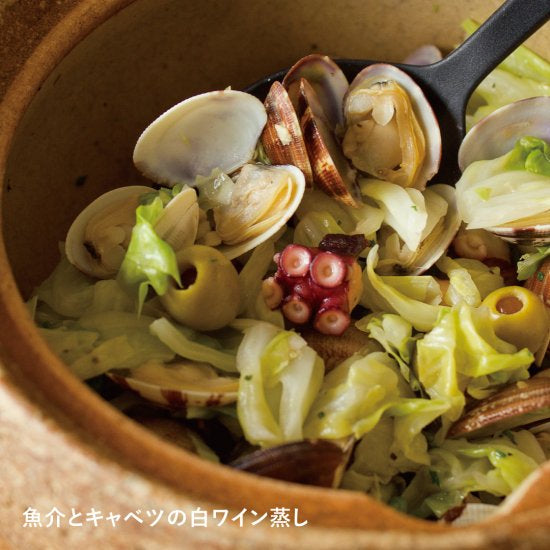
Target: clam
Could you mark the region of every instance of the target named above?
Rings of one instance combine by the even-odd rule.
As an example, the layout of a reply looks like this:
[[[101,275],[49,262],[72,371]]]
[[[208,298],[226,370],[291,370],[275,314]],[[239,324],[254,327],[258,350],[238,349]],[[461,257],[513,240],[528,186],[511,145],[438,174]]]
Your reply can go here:
[[[473,162],[480,160],[487,160],[496,158],[505,154],[513,148],[518,138],[524,136],[531,136],[550,141],[550,97],[534,97],[515,102],[497,109],[474,125],[464,138],[459,149],[458,158],[459,166],[462,171]]]
[[[160,218],[156,223],[154,227],[156,233],[171,246],[176,253],[184,248],[193,244],[197,235],[199,220],[199,209],[196,190],[190,188],[186,188],[181,191],[166,205]]]
[[[297,112],[300,112],[298,107],[300,92],[300,83],[302,78],[306,80],[315,91],[330,128],[336,132],[344,127],[343,107],[343,100],[349,85],[346,77],[336,63],[327,56],[312,54],[301,59],[290,68],[283,81],[283,85],[287,90]]]
[[[433,266],[449,247],[460,227],[461,221],[457,207],[454,187],[443,184],[435,184],[427,188],[424,192],[428,213],[430,209],[429,205],[432,200],[439,201],[443,199],[447,205],[445,214],[431,223],[428,215],[428,223],[423,232],[420,244],[416,250],[411,250],[405,245],[401,246],[396,233],[390,233],[383,242],[384,237],[382,233],[381,245],[385,245],[381,250],[378,271],[385,275],[420,275]]]
[[[228,89],[198,95],[185,100],[168,110],[148,126],[137,141],[134,151],[133,160],[138,169],[151,179],[162,184],[173,185],[177,183],[193,184],[197,175],[207,176],[216,168],[220,168],[223,172],[231,174],[253,158],[257,142],[267,119],[266,111],[263,105],[255,96],[242,92]]]
[[[313,88],[303,77],[300,81],[300,101],[303,102],[303,112],[300,119],[301,127],[312,168],[315,183],[327,194],[337,200],[349,206],[358,207],[359,194],[356,182],[356,174],[347,161],[324,113],[323,108]]]
[[[338,487],[353,448],[353,439],[347,439],[343,441],[313,440],[306,440],[289,443],[270,448],[258,450],[237,459],[230,463],[232,467],[266,477],[298,483],[326,487]]]
[[[312,187],[313,177],[311,166],[297,116],[295,110],[285,89],[280,82],[274,81],[264,103],[267,114],[267,123],[261,135],[262,144],[272,164],[277,165],[291,164],[297,167],[303,172],[307,186]]]
[[[542,139],[550,143],[550,97],[535,97],[515,102],[497,109],[477,123],[467,134],[462,143],[459,150],[459,166],[463,171],[472,163],[479,160],[490,160],[501,156],[512,150],[518,139],[529,136]],[[550,210],[542,207],[543,211],[536,211],[532,209],[533,214],[516,220],[507,221],[499,225],[484,228],[508,242],[522,245],[537,246],[547,246],[550,242]]]
[[[220,376],[214,368],[208,364],[186,360],[171,364],[164,364],[151,360],[132,370],[115,370],[108,373],[109,377],[122,386],[135,392],[149,401],[174,408],[185,408],[189,406],[205,407],[225,405],[236,402],[239,382],[238,378],[232,377]]]
[[[423,191],[427,182],[438,172],[441,155],[441,136],[438,123],[431,107],[419,86],[405,73],[394,66],[385,64],[374,64],[362,70],[355,78],[351,84],[344,103],[344,113],[346,120],[346,131],[343,141],[344,154],[350,159],[356,168],[375,177],[406,187],[413,187]]]
[[[75,219],[66,236],[65,249],[68,260],[80,270],[91,276],[104,279],[114,277],[119,269],[130,241],[132,229],[135,223],[135,213],[140,197],[155,190],[145,186],[130,186],[116,189],[102,195],[85,208]],[[180,192],[167,204],[154,228],[157,234],[169,244],[176,252],[192,244],[196,238],[199,219],[199,211],[195,189],[187,188]]]
[[[282,228],[298,208],[305,189],[305,179],[303,173],[296,167],[291,165],[273,166],[246,164],[242,169],[236,181],[230,203],[213,209],[216,231],[223,242],[219,249],[228,259],[236,258],[265,241]]]
[[[100,196],[87,206],[77,217],[69,228],[65,242],[65,250],[68,260],[80,270],[90,276],[101,278],[109,278],[116,275],[124,257],[135,221],[135,211],[139,203],[139,196],[152,191],[151,187],[141,186],[129,186],[115,189]]]
[[[495,394],[479,402],[450,427],[447,437],[482,437],[506,430],[521,427],[529,427],[533,425],[550,419],[550,376],[537,376],[524,381],[520,381],[507,386]]]

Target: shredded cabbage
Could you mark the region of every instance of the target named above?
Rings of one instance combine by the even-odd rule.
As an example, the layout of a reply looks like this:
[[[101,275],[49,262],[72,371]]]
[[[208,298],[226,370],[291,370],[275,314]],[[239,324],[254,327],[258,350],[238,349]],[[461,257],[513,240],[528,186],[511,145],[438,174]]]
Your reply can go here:
[[[250,443],[266,447],[303,439],[302,427],[315,396],[321,387],[324,369],[323,362],[298,334],[263,322],[254,322],[245,329],[245,334],[237,354],[237,368],[240,373],[237,412],[245,437]]]
[[[130,242],[118,275],[119,282],[137,296],[139,313],[142,309],[150,284],[158,295],[162,295],[167,291],[170,279],[174,279],[181,286],[180,276],[174,250],[155,233],[154,226],[162,214],[164,204],[161,197],[157,196],[150,203],[140,205],[136,210],[136,222],[133,228]]]
[[[476,161],[467,167],[456,185],[457,205],[461,216],[467,223],[467,229],[491,227],[540,214],[550,209],[550,178],[546,173],[550,166],[550,159],[544,151],[549,147],[544,141],[533,138],[521,138],[516,144],[515,148],[503,156],[490,160]]]
[[[495,335],[487,308],[474,308],[462,303],[449,310],[443,310],[434,328],[416,343],[417,352],[415,362],[415,372],[427,393],[434,399],[442,399],[450,406],[443,416],[443,435],[451,422],[459,418],[465,406],[465,391],[477,399],[485,397],[494,391],[496,387],[504,383],[529,378],[528,368],[533,361],[533,355],[527,348],[517,351],[516,347],[500,339]]]
[[[363,273],[363,281],[364,289],[359,304],[374,311],[380,311],[396,313],[411,323],[416,330],[424,332],[431,330],[435,324],[442,306],[438,306],[412,299],[387,283],[388,280],[376,274],[375,270],[378,260],[378,245],[375,245],[368,254],[366,268]]]

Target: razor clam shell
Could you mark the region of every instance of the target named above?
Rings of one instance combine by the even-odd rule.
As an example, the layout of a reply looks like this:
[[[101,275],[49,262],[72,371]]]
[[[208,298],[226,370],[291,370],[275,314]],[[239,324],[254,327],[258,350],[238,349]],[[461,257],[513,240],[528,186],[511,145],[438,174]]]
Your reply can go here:
[[[319,101],[313,88],[304,78],[300,80],[300,100],[305,106],[300,122],[312,169],[315,183],[329,196],[349,206],[358,207],[359,191],[356,181],[356,173],[350,165],[343,153],[339,144],[323,114]]]
[[[229,465],[235,468],[262,476],[285,481],[323,487],[338,487],[353,448],[353,440],[346,440],[338,445],[338,441],[319,440],[302,440],[252,452],[233,461]]]
[[[267,122],[261,136],[262,144],[272,164],[277,165],[294,165],[303,172],[307,187],[311,187],[313,183],[313,175],[305,144],[297,115],[285,89],[280,82],[274,81],[264,103],[267,114]],[[281,131],[286,131],[289,138],[288,142],[281,140]]]
[[[251,238],[243,242],[232,245],[221,245],[217,248],[230,260],[238,257],[252,249],[268,239],[279,231],[293,215],[301,202],[306,186],[304,176],[300,169],[292,165],[284,165],[282,166],[270,166],[269,169],[276,170],[287,170],[291,175],[296,186],[296,192],[289,206],[273,224],[270,228],[265,231],[260,235]],[[267,167],[262,168],[267,169]]]
[[[126,200],[134,200],[137,208],[138,204],[137,200],[141,195],[155,191],[151,187],[141,186],[128,186],[115,189],[101,195],[92,202],[80,212],[71,225],[67,233],[65,241],[65,253],[70,263],[86,274],[98,278],[110,278],[116,274],[116,270],[112,272],[102,268],[92,256],[84,244],[86,227],[91,218],[103,210],[107,208],[115,202]]]
[[[316,92],[324,114],[332,131],[336,131],[344,126],[343,101],[349,86],[348,80],[335,62],[327,56],[316,54],[311,54],[301,59],[290,68],[283,80],[283,85],[287,90],[297,112],[301,115],[298,108],[298,101],[300,82],[302,78],[306,80]]]
[[[256,145],[267,119],[264,106],[257,98],[244,92],[229,89],[201,94],[185,100],[171,108],[159,117],[146,128],[139,138],[134,149],[133,159],[136,166],[144,175],[159,183],[171,186],[178,183],[193,184],[197,175],[208,176],[214,168],[219,168],[226,173],[232,173],[252,159],[255,151]]]
[[[133,391],[145,399],[154,403],[179,409],[184,409],[190,406],[203,407],[220,406],[236,402],[238,393],[238,379],[235,377],[235,389],[230,391],[217,391],[213,388],[209,388],[204,390],[190,389],[185,387],[185,383],[177,384],[173,384],[160,382],[157,384],[141,380],[132,375],[132,371],[127,369],[121,369],[112,371],[107,374],[111,379],[123,387]],[[193,385],[197,385],[196,381]]]
[[[535,97],[517,101],[513,103],[502,107],[489,114],[472,127],[465,137],[459,149],[458,158],[459,167],[463,171],[467,166],[476,161],[494,159],[507,153],[513,148],[517,140],[524,136],[531,136],[550,141],[550,97]]]
[[[550,419],[550,378],[546,376],[539,376],[509,385],[495,394],[479,402],[450,427],[447,437],[458,437],[465,436],[475,438],[494,434],[503,430],[524,427]]]
[[[425,138],[426,144],[426,153],[424,161],[416,178],[414,188],[423,189],[428,181],[438,172],[441,159],[442,149],[441,134],[439,124],[431,106],[422,90],[410,76],[393,65],[379,63],[368,66],[358,73],[350,85],[344,104],[344,112],[346,112],[350,94],[357,88],[367,88],[378,82],[392,80],[398,83],[408,94],[416,116]]]

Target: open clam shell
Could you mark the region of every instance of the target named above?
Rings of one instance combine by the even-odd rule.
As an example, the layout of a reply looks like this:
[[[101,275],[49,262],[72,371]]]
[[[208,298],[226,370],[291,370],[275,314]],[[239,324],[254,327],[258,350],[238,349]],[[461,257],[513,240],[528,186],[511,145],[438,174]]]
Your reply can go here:
[[[550,211],[546,211],[536,215],[521,219],[498,226],[488,227],[485,229],[508,242],[520,245],[533,246],[548,246],[550,243]]]
[[[297,115],[288,95],[281,83],[274,81],[264,103],[267,114],[267,123],[261,135],[262,144],[272,164],[277,165],[283,165],[290,164],[295,166],[303,172],[307,186],[311,187],[313,183],[313,175],[305,144]]]
[[[349,85],[346,77],[336,63],[327,56],[312,54],[301,59],[290,68],[283,81],[283,85],[288,91],[290,97],[298,113],[299,90],[301,79],[305,79],[313,88],[318,98],[331,130],[336,131],[344,127],[343,100]]]
[[[162,215],[155,225],[154,229],[157,234],[170,245],[175,252],[193,244],[197,235],[199,220],[199,209],[196,191],[190,187],[179,192],[166,206],[163,211]]]
[[[313,88],[303,77],[300,81],[300,101],[303,107],[299,107],[299,112],[303,111],[300,121],[302,131],[312,168],[315,183],[327,194],[337,200],[349,206],[357,207],[359,194],[356,178],[356,173],[349,164],[326,118],[320,102]]]
[[[538,138],[550,142],[550,97],[534,97],[515,102],[497,109],[477,123],[468,133],[461,144],[459,151],[459,166],[463,171],[472,163],[479,160],[490,160],[501,156],[512,150],[518,139],[527,136]],[[550,209],[534,215],[505,223],[498,226],[486,227],[488,231],[509,242],[522,245],[537,246],[547,246],[550,242]]]
[[[550,97],[535,97],[515,102],[497,109],[474,125],[464,138],[459,149],[458,158],[459,167],[462,171],[474,161],[493,159],[503,155],[512,149],[519,138],[525,136],[531,136],[550,141]]]
[[[350,85],[344,104],[344,111],[347,127],[344,143],[346,154],[358,162],[365,150],[363,142],[366,138],[370,142],[373,135],[365,134],[364,120],[374,120],[373,128],[380,130],[380,139],[374,139],[368,148],[368,159],[364,160],[358,168],[380,178],[408,187],[414,187],[423,191],[428,181],[438,172],[441,156],[441,135],[438,122],[430,105],[420,87],[405,73],[396,67],[388,64],[373,64],[360,71]],[[391,166],[386,166],[388,158],[396,161]],[[367,165],[372,168],[374,173],[364,169]],[[378,155],[377,147],[383,147]]]
[[[342,442],[323,440],[303,440],[265,449],[258,450],[243,456],[230,463],[232,467],[262,476],[303,484],[314,485],[324,487],[338,487],[353,448],[353,440],[347,440]]]
[[[110,278],[116,274],[124,257],[135,221],[135,211],[139,203],[139,197],[152,191],[151,187],[141,186],[128,186],[115,189],[100,196],[82,210],[73,222],[68,231],[65,242],[65,250],[68,260],[80,270],[90,276],[100,278]]]
[[[241,171],[235,185],[230,204],[216,208],[214,214],[216,230],[224,243],[217,248],[229,259],[236,258],[265,241],[282,228],[298,208],[305,190],[305,179],[302,171],[293,165],[271,166],[246,164]]]
[[[386,275],[421,275],[436,263],[446,251],[455,237],[461,225],[461,220],[457,206],[455,189],[449,185],[441,184],[433,184],[423,193],[428,201],[429,194],[433,193],[446,201],[447,205],[447,211],[432,228],[422,240],[416,250],[410,251],[405,247],[400,252],[400,257],[393,257],[384,250],[384,255],[381,254],[378,268],[380,273]],[[394,233],[391,238],[397,238]],[[386,247],[391,251],[393,247]]]
[[[135,392],[149,401],[159,404],[176,408],[185,408],[189,406],[205,407],[225,405],[236,402],[239,382],[238,378],[221,376],[209,364],[183,360],[178,363],[164,365],[154,361],[148,361],[136,369],[115,371],[108,373],[109,377],[122,386]]]
[[[521,427],[529,427],[534,424],[550,419],[550,376],[538,376],[527,380],[514,383],[478,403],[450,427],[447,437],[483,437],[510,429]]]
[[[208,176],[214,168],[219,168],[224,172],[230,174],[252,159],[256,145],[267,119],[264,106],[257,98],[247,93],[228,89],[229,90],[209,92],[189,98],[168,110],[149,125],[141,135],[134,149],[133,160],[138,169],[151,179],[162,184],[173,185],[177,183],[192,184],[197,175]]]

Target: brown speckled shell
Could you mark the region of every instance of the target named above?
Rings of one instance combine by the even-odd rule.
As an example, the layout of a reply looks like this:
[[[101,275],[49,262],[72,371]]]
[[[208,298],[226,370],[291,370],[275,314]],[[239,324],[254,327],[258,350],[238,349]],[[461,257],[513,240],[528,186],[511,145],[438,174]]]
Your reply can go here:
[[[243,87],[315,50],[338,57],[398,60],[419,45],[432,42],[448,50],[461,39],[460,21],[469,16],[482,21],[500,1],[363,0],[254,2],[250,0],[192,2],[185,0],[1,0],[0,7],[0,153],[2,236],[0,251],[0,547],[19,549],[127,548],[168,549],[174,548],[353,549],[548,548],[550,537],[550,464],[543,465],[508,501],[497,515],[478,526],[454,528],[405,516],[358,493],[301,486],[257,477],[208,462],[165,442],[106,404],[67,371],[41,338],[22,302],[58,261],[58,245],[76,214],[93,198],[121,184],[139,184],[143,180],[131,164],[131,154],[139,133],[159,114],[185,97],[206,90]],[[231,518],[244,508],[264,514],[274,507],[297,508],[305,527],[274,530],[267,521],[255,526],[228,521],[219,527],[211,520],[208,528],[172,525],[163,519],[151,528],[147,510],[183,510],[189,519],[198,506],[202,510],[228,509]],[[106,515],[141,511],[144,524],[120,520],[116,528],[107,523],[69,527],[71,508],[85,515],[92,507]],[[25,528],[23,512],[30,506],[44,515],[54,507],[69,515],[58,528]],[[550,30],[547,24],[530,43],[543,54],[550,52]]]

